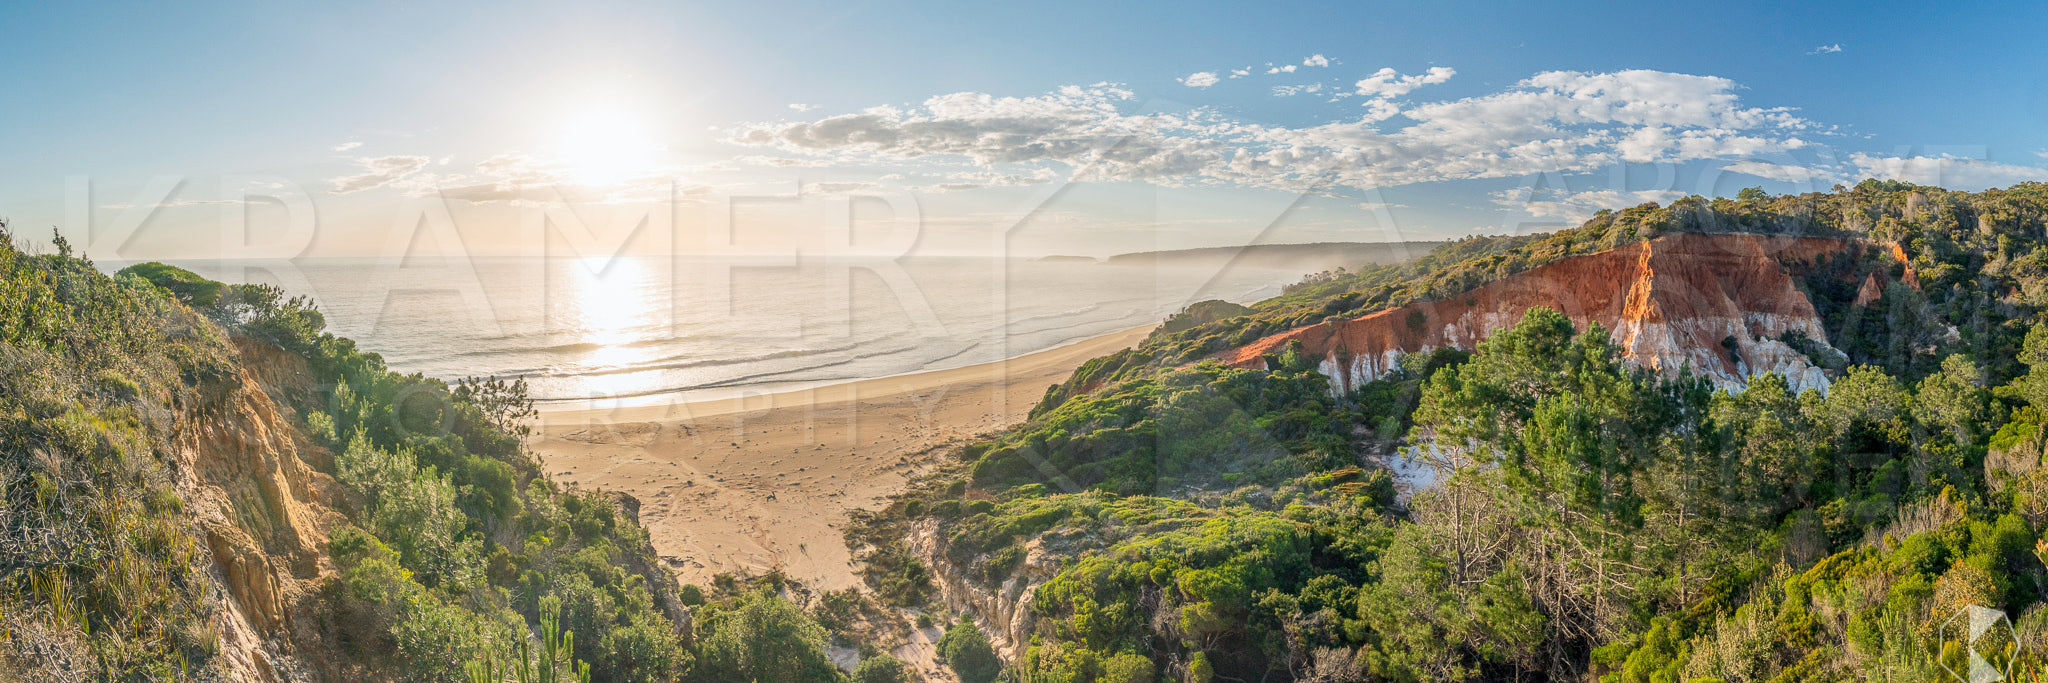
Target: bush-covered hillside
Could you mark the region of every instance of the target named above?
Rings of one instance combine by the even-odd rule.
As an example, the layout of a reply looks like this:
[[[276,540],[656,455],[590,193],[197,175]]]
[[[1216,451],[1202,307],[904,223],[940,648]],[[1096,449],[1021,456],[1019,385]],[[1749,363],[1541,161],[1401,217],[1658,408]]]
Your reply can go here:
[[[1827,194],[1684,200],[1602,213],[1581,227],[1546,236],[1465,240],[1415,263],[1319,276],[1247,311],[1174,325],[1133,351],[1093,361],[1051,392],[1026,424],[959,451],[959,461],[849,532],[877,591],[904,604],[934,600],[936,576],[999,595],[1005,583],[1033,577],[1032,626],[1006,671],[1012,681],[1366,681],[1541,680],[1666,681],[1929,680],[1969,659],[1946,622],[1969,604],[2004,610],[2012,626],[1975,644],[1991,661],[2039,672],[2048,649],[2048,569],[2035,552],[2048,525],[2042,463],[2048,374],[2048,184],[1972,193],[1873,181]],[[1334,398],[1308,360],[1289,350],[1255,371],[1192,361],[1274,331],[1457,292],[1540,264],[1674,231],[1736,231],[1845,237],[1870,243],[1853,264],[1793,263],[1836,343],[1851,355],[1828,393],[1793,394],[1771,376],[1732,396],[1690,376],[1664,377],[1628,368],[1609,336],[1540,309],[1469,354],[1449,351],[1406,359],[1403,371]],[[1835,275],[1889,259],[1895,244],[1919,285],[1894,284],[1877,304],[1860,307]],[[932,552],[898,540],[923,534],[941,539]]]
[[[692,657],[670,616],[674,582],[654,565],[644,533],[601,494],[563,491],[544,478],[516,435],[518,387],[495,382],[459,387],[387,371],[378,357],[320,330],[324,320],[304,302],[267,287],[225,286],[158,263],[132,267],[111,278],[63,252],[31,256],[16,248],[9,234],[0,244],[0,496],[0,613],[0,677],[12,680],[157,680],[228,675],[237,662],[222,649],[234,593],[211,579],[219,559],[207,547],[234,531],[196,519],[192,497],[208,490],[180,449],[233,418],[251,360],[237,347],[280,349],[311,375],[303,385],[260,387],[285,400],[303,437],[326,479],[295,482],[310,487],[338,479],[342,495],[321,502],[343,513],[334,528],[290,528],[269,488],[225,486],[225,513],[268,559],[235,565],[237,571],[287,562],[285,537],[325,537],[308,566],[284,568],[316,585],[285,609],[285,622],[256,637],[271,641],[269,668],[287,678],[461,681],[466,663],[488,653],[510,653],[539,621],[542,597],[560,599],[565,626],[580,635],[573,655],[604,680],[668,681],[688,669]],[[200,453],[197,458],[236,458],[235,453]],[[277,579],[255,576],[238,579],[264,585]]]
[[[1162,366],[1178,365],[1282,331],[1327,320],[1349,319],[1384,308],[1445,297],[1564,258],[1600,251],[1674,232],[1732,232],[1854,238],[1876,245],[1896,245],[1920,279],[1921,287],[1894,299],[1887,308],[1868,312],[1869,319],[1844,319],[1858,283],[1826,280],[1832,269],[1847,269],[1851,263],[1813,264],[1808,287],[1854,363],[1877,363],[1917,378],[1935,369],[1911,351],[1928,336],[1955,327],[1970,352],[1982,358],[1994,376],[2007,377],[2019,370],[2010,360],[2024,328],[2010,324],[2048,305],[2048,245],[2039,234],[2048,208],[2048,185],[2032,183],[1974,193],[1954,192],[1895,181],[1869,181],[1833,192],[1778,196],[1747,192],[1744,199],[1688,197],[1666,206],[1651,204],[1601,212],[1579,227],[1543,235],[1471,238],[1447,244],[1412,262],[1319,274],[1237,315],[1220,316],[1211,301],[1198,304],[1169,322],[1135,351],[1099,359],[1047,394],[1048,403]],[[1914,319],[1924,311],[1932,320]]]
[[[233,373],[231,353],[223,330],[140,280],[107,278],[82,261],[59,255],[30,256],[15,249],[9,239],[0,248],[0,442],[0,630],[0,679],[31,680],[56,671],[55,680],[107,677],[167,678],[206,664],[219,647],[210,625],[215,607],[204,576],[210,559],[186,518],[171,465],[160,455],[180,413],[203,412],[214,400],[208,391]]]
[[[0,223],[0,680],[386,680],[468,682],[502,679],[548,667],[602,681],[774,679],[773,663],[734,659],[727,642],[761,642],[774,657],[807,659],[806,672],[819,673],[823,642],[762,637],[755,629],[818,628],[777,595],[732,592],[709,599],[694,587],[680,589],[652,553],[645,531],[605,493],[561,488],[545,477],[521,440],[531,410],[521,384],[489,380],[448,383],[389,371],[378,356],[321,330],[325,321],[309,303],[265,286],[222,285],[164,264],[140,264],[106,276],[57,241],[56,253],[25,254]],[[569,651],[543,663],[542,624],[557,617]],[[835,680],[838,672],[826,663],[818,680]],[[764,624],[746,621],[763,609],[772,615]]]

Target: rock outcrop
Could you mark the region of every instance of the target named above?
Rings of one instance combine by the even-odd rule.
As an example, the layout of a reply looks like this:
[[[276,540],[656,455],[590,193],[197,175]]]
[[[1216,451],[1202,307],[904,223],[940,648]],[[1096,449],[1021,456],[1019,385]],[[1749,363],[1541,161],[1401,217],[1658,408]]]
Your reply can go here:
[[[326,653],[317,652],[317,639],[302,637],[306,611],[315,607],[317,581],[334,569],[324,550],[328,531],[344,521],[336,507],[345,499],[341,486],[330,476],[315,469],[312,463],[332,463],[333,454],[308,440],[289,409],[271,398],[273,392],[310,390],[310,377],[303,360],[263,343],[238,338],[239,374],[223,384],[213,405],[182,418],[169,446],[180,476],[179,491],[195,517],[211,556],[221,604],[221,652],[235,680],[268,682],[316,678]]]
[[[998,654],[1008,662],[1024,653],[1036,622],[1031,606],[1037,587],[1058,574],[1060,558],[1043,547],[1043,539],[1034,540],[1025,545],[1026,555],[1019,568],[993,590],[970,577],[965,569],[956,565],[947,557],[939,529],[934,521],[927,520],[919,524],[907,540],[911,551],[932,569],[941,600],[948,608],[958,613],[976,616]]]
[[[1798,332],[1814,342],[1817,352],[1836,354],[1810,300],[1798,287],[1790,265],[1848,251],[1859,243],[1841,239],[1681,233],[1551,263],[1445,299],[1381,310],[1353,320],[1326,322],[1272,335],[1216,356],[1232,366],[1265,368],[1267,356],[1280,353],[1298,340],[1340,394],[1393,372],[1403,355],[1445,348],[1471,349],[1489,334],[1517,324],[1528,309],[1541,306],[1561,311],[1581,327],[1596,323],[1607,329],[1632,363],[1669,374],[1688,366],[1721,388],[1740,389],[1755,374],[1769,372],[1786,376],[1794,391],[1828,388],[1828,376],[1804,354],[1780,339],[1786,332]],[[1882,285],[1872,273],[1856,303],[1865,305],[1882,294]],[[1894,247],[1888,252],[1896,259],[1904,254]],[[1910,270],[1903,279],[1914,284]]]

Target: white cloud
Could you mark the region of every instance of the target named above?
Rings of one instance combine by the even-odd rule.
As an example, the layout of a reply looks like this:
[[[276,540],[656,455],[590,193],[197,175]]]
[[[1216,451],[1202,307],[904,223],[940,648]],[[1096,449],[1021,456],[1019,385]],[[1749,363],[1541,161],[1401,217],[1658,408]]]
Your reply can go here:
[[[347,194],[372,189],[393,183],[424,168],[430,161],[426,156],[391,156],[357,159],[364,169],[362,173],[332,179],[332,191],[336,194]]]
[[[698,195],[710,190],[702,186],[678,186],[676,169],[655,169],[617,183],[597,186],[578,181],[565,163],[519,153],[504,153],[479,161],[468,169],[444,173],[423,171],[430,163],[426,156],[396,156],[357,159],[366,172],[332,180],[335,194],[346,194],[388,185],[414,197],[433,197],[477,203],[544,201],[555,197],[578,202],[617,202],[665,200],[678,195]],[[536,190],[548,191],[535,197],[528,197]],[[444,158],[439,163],[445,166],[451,159]]]
[[[1278,66],[1273,66],[1266,71],[1267,74],[1292,73],[1298,70],[1299,66],[1292,64]]]
[[[239,205],[256,205],[266,203],[265,199],[257,198],[250,199],[183,199],[166,201],[156,204],[156,208],[174,208],[200,206]],[[126,210],[135,207],[133,203],[122,202],[99,205],[99,208],[110,210]]]
[[[1664,203],[1684,197],[1688,193],[1672,190],[1619,191],[1610,189],[1591,190],[1573,193],[1557,189],[1531,189],[1525,188],[1494,193],[1494,203],[1511,208],[1519,208],[1531,216],[1561,219],[1569,224],[1582,222],[1601,209],[1620,209],[1652,202]]]
[[[349,141],[333,146],[331,149],[336,152],[347,152],[361,147],[362,143],[358,141]]]
[[[1440,67],[1412,77],[1391,73],[1363,89],[1376,95],[1360,118],[1303,127],[1272,126],[1230,119],[1209,108],[1183,112],[1131,112],[1136,94],[1115,85],[1071,86],[1036,97],[1005,97],[973,92],[936,96],[909,110],[887,108],[796,123],[768,122],[739,126],[730,141],[815,158],[963,163],[993,172],[1007,164],[1060,165],[1076,180],[1120,180],[1172,185],[1215,183],[1300,190],[1329,185],[1362,188],[1456,179],[1512,177],[1549,172],[1584,172],[1623,160],[1664,161],[1759,158],[1806,145],[1797,135],[1813,126],[1785,109],[1745,107],[1733,80],[1653,71],[1540,73],[1495,93],[1447,101],[1395,104],[1388,95],[1450,78],[1452,70]]]
[[[809,184],[809,188],[812,192],[828,194],[841,194],[873,189],[880,187],[877,183],[867,182],[819,182]]]
[[[1362,210],[1370,211],[1387,210],[1397,208],[1407,208],[1406,204],[1379,202],[1361,202],[1356,206]]]
[[[991,173],[977,174],[970,176],[986,181],[988,185],[999,186],[1027,186],[1044,184],[1060,179],[1059,174],[1051,169],[1047,168],[1039,168],[1031,171],[1027,174],[995,174]]]
[[[1808,52],[1808,55],[1833,54],[1842,52],[1843,48],[1840,43],[1819,46]]]
[[[1951,156],[1893,156],[1853,153],[1842,163],[1819,164],[1808,166],[1747,161],[1741,161],[1722,167],[1726,170],[1784,182],[1810,183],[1816,186],[1854,183],[1866,179],[1894,180],[1958,190],[1978,190],[2032,181],[2048,181],[2048,169]]]
[[[1931,185],[1949,189],[1972,190],[2006,186],[2023,182],[2048,180],[2048,169],[1999,163],[1986,160],[1939,156],[1891,157],[1857,153],[1850,156],[1849,163],[1853,168],[1852,180],[1871,178],[1905,181],[1920,185]]]
[[[1787,164],[1780,164],[1745,160],[1723,166],[1723,170],[1783,182],[1801,183],[1826,181],[1831,184],[1835,176],[1830,172],[1820,171],[1806,166]]]
[[[929,192],[946,192],[961,191],[994,187],[1018,187],[1044,184],[1060,179],[1059,174],[1047,168],[1038,168],[1027,174],[1019,173],[1004,173],[989,171],[973,171],[954,174],[943,179],[945,182],[930,185],[916,186],[908,189]]]
[[[1231,70],[1230,73],[1229,78],[1234,79],[1251,75],[1251,70],[1250,66],[1245,68]]]
[[[474,165],[475,174],[421,178],[407,184],[410,193],[416,196],[438,195],[444,198],[478,203],[497,202],[512,202],[521,200],[528,187],[563,186],[567,181],[567,173],[563,166],[523,154],[507,153],[491,157]]]
[[[1362,120],[1370,122],[1378,122],[1387,120],[1400,113],[1400,106],[1388,99],[1372,99],[1364,103],[1367,110]]]
[[[1328,67],[1332,62],[1322,54],[1315,54],[1303,60],[1302,65],[1310,67]]]
[[[1383,68],[1371,76],[1356,82],[1356,94],[1369,97],[1381,98],[1402,96],[1424,85],[1438,84],[1446,81],[1456,74],[1454,69],[1447,67],[1431,67],[1422,74],[1403,76],[1391,68]]]
[[[1273,94],[1278,97],[1284,97],[1293,96],[1299,94],[1312,94],[1322,91],[1322,84],[1318,83],[1310,83],[1312,84],[1300,85],[1277,86],[1272,89]]]
[[[757,155],[749,155],[735,158],[734,162],[750,165],[780,168],[803,167],[827,167],[835,165],[836,161],[832,159],[820,158],[805,158],[777,157]]]
[[[799,112],[806,112],[817,108],[819,105],[804,103],[792,103],[787,105],[790,109]]]
[[[1185,77],[1180,81],[1184,86],[1199,88],[1206,88],[1214,85],[1220,81],[1219,77],[1213,72],[1196,72]]]

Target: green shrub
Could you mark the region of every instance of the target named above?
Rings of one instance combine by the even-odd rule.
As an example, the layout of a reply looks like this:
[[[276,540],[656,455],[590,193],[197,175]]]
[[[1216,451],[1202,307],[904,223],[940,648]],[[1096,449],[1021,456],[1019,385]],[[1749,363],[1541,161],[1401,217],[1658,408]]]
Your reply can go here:
[[[1133,654],[1119,654],[1105,661],[1102,666],[1102,674],[1096,678],[1098,683],[1154,683],[1155,668],[1153,662],[1145,657]]]
[[[985,635],[971,619],[964,619],[948,629],[937,642],[938,659],[949,666],[963,683],[992,683],[1001,672],[1002,664]]]
[[[708,630],[699,647],[698,681],[787,681],[793,683],[838,681],[840,674],[825,654],[827,631],[788,602],[764,590],[747,593],[730,605],[723,606],[706,615],[705,625]]]
[[[877,654],[862,659],[851,676],[853,683],[914,683],[918,679],[907,665],[889,654]]]
[[[117,401],[127,401],[137,399],[141,394],[141,389],[139,385],[122,373],[116,370],[108,369],[99,372],[96,379],[101,391],[105,392],[110,399]]]
[[[191,271],[159,262],[148,262],[129,266],[120,271],[118,275],[133,275],[161,288],[182,302],[196,310],[215,306],[229,289],[225,285],[204,278]]]

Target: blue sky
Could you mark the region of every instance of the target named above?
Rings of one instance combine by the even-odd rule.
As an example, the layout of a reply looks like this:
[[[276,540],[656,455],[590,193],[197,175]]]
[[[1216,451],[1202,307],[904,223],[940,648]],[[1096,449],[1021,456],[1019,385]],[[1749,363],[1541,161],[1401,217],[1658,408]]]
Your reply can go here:
[[[1319,5],[1004,3],[951,4],[815,2],[677,6],[661,3],[263,5],[23,4],[0,9],[0,93],[0,212],[28,236],[59,226],[88,235],[124,218],[157,176],[184,183],[122,244],[100,244],[99,254],[141,258],[220,254],[222,205],[246,211],[252,235],[285,234],[282,254],[374,254],[425,199],[442,203],[463,246],[474,253],[526,249],[525,215],[558,197],[597,227],[679,197],[671,231],[707,230],[704,212],[734,204],[734,244],[808,243],[822,215],[917,209],[920,252],[1108,253],[1145,248],[1320,240],[1428,239],[1549,229],[1601,207],[1758,186],[1785,193],[1877,175],[1972,189],[2048,177],[2048,88],[2036,35],[2044,10],[1848,4],[1655,7],[1614,3],[1507,7],[1457,2]],[[66,182],[90,178],[93,231],[83,231]],[[684,248],[664,241],[595,240],[604,248]],[[315,230],[294,231],[294,207],[312,207]]]

